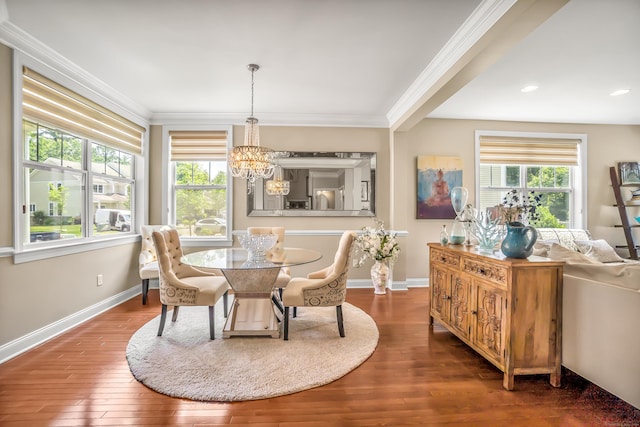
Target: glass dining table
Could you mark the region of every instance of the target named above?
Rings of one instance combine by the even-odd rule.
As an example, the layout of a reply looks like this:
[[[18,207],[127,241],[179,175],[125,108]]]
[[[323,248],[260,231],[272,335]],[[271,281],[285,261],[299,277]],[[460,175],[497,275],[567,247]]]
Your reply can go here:
[[[278,339],[280,333],[279,322],[274,304],[279,302],[273,296],[275,282],[281,268],[295,266],[313,262],[321,259],[322,255],[319,251],[301,248],[284,248],[283,252],[279,254],[277,262],[267,259],[254,259],[247,249],[240,248],[221,248],[185,254],[180,260],[184,263],[199,268],[220,270],[226,278],[234,293],[234,300],[223,330],[223,338],[229,338],[235,336],[266,336]]]

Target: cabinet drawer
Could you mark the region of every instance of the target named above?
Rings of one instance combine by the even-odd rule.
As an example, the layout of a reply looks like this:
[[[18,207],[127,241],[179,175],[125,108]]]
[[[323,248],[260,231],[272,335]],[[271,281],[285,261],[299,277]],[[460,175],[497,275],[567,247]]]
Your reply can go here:
[[[488,262],[465,258],[461,262],[461,270],[473,276],[478,277],[490,282],[505,286],[507,285],[508,275],[508,268]]]
[[[432,263],[437,264],[448,266],[457,269],[460,265],[460,258],[458,255],[445,252],[439,249],[431,248],[430,251],[430,259]]]

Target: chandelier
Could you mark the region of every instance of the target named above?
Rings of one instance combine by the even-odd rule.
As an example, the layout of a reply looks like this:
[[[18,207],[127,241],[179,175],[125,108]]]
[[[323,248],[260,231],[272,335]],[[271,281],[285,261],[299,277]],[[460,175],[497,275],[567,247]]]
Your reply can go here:
[[[279,165],[275,167],[274,179],[266,181],[266,190],[267,194],[272,195],[288,195],[290,191],[290,181],[283,180],[282,173],[282,169]]]
[[[248,180],[252,183],[259,178],[268,178],[272,176],[274,171],[274,154],[272,150],[266,147],[260,146],[259,139],[259,134],[258,119],[253,116],[254,92],[254,74],[260,67],[255,64],[249,64],[248,68],[251,72],[251,114],[246,120],[245,128],[244,145],[233,148],[228,157],[229,166],[233,177],[240,177]]]

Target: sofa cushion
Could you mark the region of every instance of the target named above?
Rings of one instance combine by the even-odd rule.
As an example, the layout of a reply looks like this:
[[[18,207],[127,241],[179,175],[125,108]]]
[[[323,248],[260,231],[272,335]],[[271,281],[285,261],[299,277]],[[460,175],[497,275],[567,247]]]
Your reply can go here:
[[[590,240],[591,238],[589,231],[581,229],[546,228],[537,228],[538,240],[549,241],[557,241],[561,246],[578,252],[578,248],[574,242],[576,240]]]
[[[614,248],[609,245],[606,241],[602,239],[596,240],[575,240],[574,242],[580,253],[604,263],[617,262],[622,262],[625,260],[616,253]]]

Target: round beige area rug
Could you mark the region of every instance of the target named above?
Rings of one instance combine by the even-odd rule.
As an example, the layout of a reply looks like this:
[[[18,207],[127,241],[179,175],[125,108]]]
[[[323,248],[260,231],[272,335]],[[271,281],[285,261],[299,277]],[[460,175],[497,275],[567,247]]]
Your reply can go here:
[[[289,320],[289,340],[260,337],[235,337],[222,340],[223,317],[221,303],[216,306],[216,340],[209,340],[208,307],[181,307],[177,321],[172,324],[170,312],[162,336],[158,337],[159,316],[147,323],[132,336],[126,350],[126,357],[134,377],[144,385],[162,394],[202,401],[236,401],[260,399],[289,394],[326,384],[340,378],[363,363],[373,352],[377,345],[379,334],[374,320],[362,310],[348,303],[342,304],[346,337],[341,338],[338,332],[335,307],[298,308],[298,317]]]

